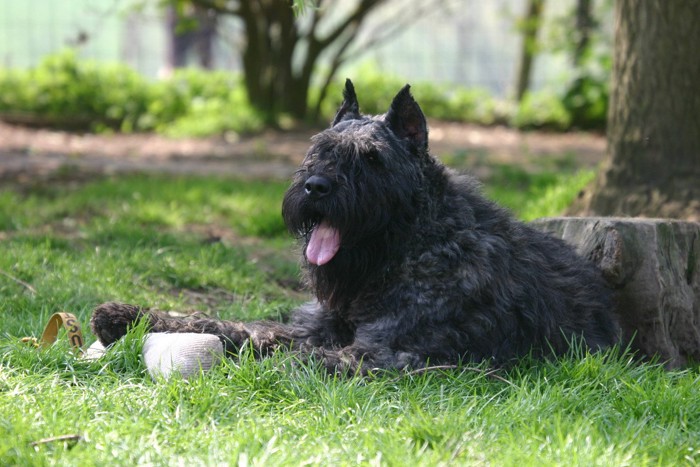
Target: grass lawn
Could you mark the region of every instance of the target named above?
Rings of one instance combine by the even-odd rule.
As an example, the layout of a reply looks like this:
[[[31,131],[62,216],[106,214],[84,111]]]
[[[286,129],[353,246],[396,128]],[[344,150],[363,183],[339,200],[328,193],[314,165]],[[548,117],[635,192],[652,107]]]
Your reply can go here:
[[[0,186],[0,313],[4,322],[0,338],[0,465],[202,465],[225,464],[258,465],[439,465],[695,465],[700,463],[700,375],[698,368],[669,372],[654,364],[634,364],[628,355],[572,356],[556,362],[524,362],[490,377],[485,367],[384,376],[372,379],[335,379],[313,367],[293,364],[288,355],[278,354],[259,363],[244,351],[238,360],[229,360],[209,373],[187,381],[177,378],[152,381],[140,359],[140,328],[121,341],[101,360],[89,362],[73,356],[64,340],[42,352],[19,342],[20,336],[39,335],[49,315],[62,309],[76,314],[86,328],[92,308],[103,301],[116,300],[177,309],[198,309],[223,318],[279,318],[307,297],[300,288],[293,243],[286,234],[279,213],[285,183],[241,182],[216,178],[181,178],[136,175],[82,182],[60,182],[29,187]],[[556,214],[592,176],[591,172],[527,174],[498,168],[488,192],[526,218]],[[35,441],[64,435],[75,436],[34,445]]]

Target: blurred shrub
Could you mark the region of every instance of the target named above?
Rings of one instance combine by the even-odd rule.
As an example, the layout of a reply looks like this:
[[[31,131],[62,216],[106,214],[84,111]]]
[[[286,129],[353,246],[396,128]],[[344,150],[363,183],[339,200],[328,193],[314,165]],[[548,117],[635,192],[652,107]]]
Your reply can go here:
[[[149,103],[149,86],[143,78],[125,65],[105,65],[87,61],[78,61],[74,53],[69,50],[45,57],[37,67],[27,70],[0,70],[0,112],[15,114],[16,118],[30,120],[31,115],[40,117],[37,122],[42,124],[94,130],[105,126],[127,131],[136,129],[139,117],[145,113]]]
[[[489,125],[497,122],[498,118],[496,113],[497,105],[494,99],[483,89],[436,85],[428,82],[411,83],[411,91],[426,116],[436,119],[467,122]],[[361,112],[368,114],[381,114],[387,111],[393,98],[403,86],[408,84],[400,78],[382,73],[374,67],[368,66],[362,66],[352,78],[359,100]],[[326,101],[322,105],[322,115],[327,120],[332,119],[342,100],[342,90],[344,86],[344,80],[338,80],[329,87]]]
[[[256,132],[263,128],[264,122],[249,104],[241,76],[228,72],[187,69],[177,71],[168,79],[156,81],[147,80],[126,65],[101,63],[78,59],[72,50],[45,57],[37,67],[27,70],[0,70],[0,117],[10,121],[78,130],[156,131],[173,137],[204,136],[229,132],[242,133]],[[517,106],[511,101],[494,99],[486,90],[420,82],[414,83],[411,90],[426,115],[431,118],[489,125],[500,123],[509,124],[523,129],[544,128],[563,131],[575,126],[581,128],[604,128],[608,101],[606,74],[586,72],[573,79],[562,97],[548,92],[529,93]],[[406,84],[402,79],[382,73],[374,66],[364,66],[355,72],[353,78],[363,114],[380,114],[386,111],[397,92]],[[342,99],[343,81],[337,80],[330,87],[321,108],[322,119],[331,120]],[[313,86],[309,95],[318,96],[320,90]]]
[[[259,130],[263,125],[247,101],[240,77],[231,73],[194,70],[179,70],[169,79],[154,82],[147,80],[126,65],[100,63],[78,59],[73,51],[68,50],[44,58],[37,67],[27,70],[0,70],[0,112],[10,121],[71,129],[98,131],[109,128],[125,132],[153,130],[175,136],[204,136],[228,131],[247,132]]]
[[[551,92],[543,91],[538,92],[528,92],[516,108],[515,113],[512,118],[512,125],[521,129],[546,129],[563,131],[571,128],[571,116],[563,104],[561,99]]]
[[[365,114],[380,114],[386,112],[393,98],[406,83],[397,77],[380,73],[375,67],[363,66],[350,77],[353,83],[360,105],[360,111]],[[342,102],[342,96],[345,79],[338,78],[329,87],[325,101],[321,104],[321,115],[327,120],[332,119]],[[313,94],[317,94],[316,89]]]
[[[171,79],[161,82],[155,93],[160,97],[153,100],[152,106],[149,110],[149,115],[158,115],[156,130],[169,136],[177,137],[192,136],[205,136],[224,133],[230,131],[238,133],[251,133],[262,129],[263,122],[250,105],[240,76],[232,73],[217,71],[206,71],[194,69],[177,70]],[[182,112],[177,111],[180,105],[184,105],[186,109]]]
[[[571,81],[562,98],[562,103],[571,117],[571,125],[578,128],[587,129],[604,129],[607,121],[607,111],[609,100],[609,79],[612,63],[610,57],[603,56],[596,61],[597,69],[590,66],[580,68],[575,77]]]

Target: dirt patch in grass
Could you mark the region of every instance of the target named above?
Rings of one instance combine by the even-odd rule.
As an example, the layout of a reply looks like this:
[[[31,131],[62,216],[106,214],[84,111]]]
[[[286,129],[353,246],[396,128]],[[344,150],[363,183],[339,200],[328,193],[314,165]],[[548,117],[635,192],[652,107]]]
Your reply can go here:
[[[97,173],[106,174],[140,172],[234,176],[242,178],[271,179],[289,179],[307,151],[311,137],[322,128],[313,128],[287,132],[269,131],[253,136],[232,140],[221,137],[193,139],[172,139],[153,134],[114,134],[110,135],[80,134],[44,129],[33,129],[0,123],[0,181],[23,183],[39,180],[53,182],[57,174],[63,177],[88,178]],[[582,132],[552,133],[539,131],[523,132],[504,127],[484,127],[468,124],[430,121],[430,143],[433,154],[444,157],[448,163],[469,169],[486,159],[491,164],[531,165],[552,156],[570,155],[580,167],[591,167],[600,162],[605,155],[605,139],[602,135]]]

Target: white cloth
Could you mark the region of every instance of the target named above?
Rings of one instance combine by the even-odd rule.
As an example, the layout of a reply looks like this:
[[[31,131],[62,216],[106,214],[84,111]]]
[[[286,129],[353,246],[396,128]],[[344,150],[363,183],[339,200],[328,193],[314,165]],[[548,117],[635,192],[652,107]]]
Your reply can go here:
[[[199,373],[209,370],[221,361],[224,355],[224,350],[221,341],[217,336],[210,334],[186,333],[150,333],[145,335],[142,353],[143,359],[150,375],[154,378],[161,376],[167,378],[174,372],[178,372],[186,379]],[[97,359],[103,356],[106,350],[98,340],[86,350],[83,357],[87,359]]]
[[[210,334],[184,333],[150,333],[145,336],[143,348],[143,358],[150,374],[154,378],[158,376],[168,377],[174,372],[179,372],[186,379],[202,371],[207,371],[220,362],[224,354],[222,342],[217,336]]]

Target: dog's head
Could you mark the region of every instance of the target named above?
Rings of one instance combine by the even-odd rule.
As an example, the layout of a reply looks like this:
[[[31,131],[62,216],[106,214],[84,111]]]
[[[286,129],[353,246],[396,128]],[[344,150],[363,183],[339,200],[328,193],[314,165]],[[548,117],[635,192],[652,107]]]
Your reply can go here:
[[[347,300],[362,285],[388,266],[391,259],[399,257],[423,206],[429,203],[425,180],[440,172],[439,165],[428,153],[428,134],[426,120],[420,108],[411,95],[408,84],[399,91],[385,114],[376,116],[362,115],[353,85],[347,79],[344,92],[344,100],[329,128],[312,138],[312,144],[283,200],[283,217],[290,232],[299,237],[303,245],[303,263],[308,272],[307,276],[320,300],[339,301],[343,295]]]
[[[304,256],[311,265],[322,266],[333,260],[339,251],[362,247],[363,242],[383,236],[389,231],[404,228],[415,216],[415,191],[420,184],[425,161],[431,159],[427,150],[427,124],[421,109],[411,95],[407,84],[394,98],[387,113],[379,116],[360,115],[358,99],[351,81],[347,79],[344,94],[344,100],[330,127],[313,138],[312,145],[285,196],[283,204],[283,216],[290,231],[305,241]]]

